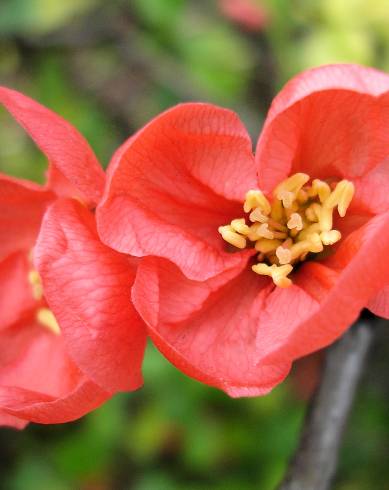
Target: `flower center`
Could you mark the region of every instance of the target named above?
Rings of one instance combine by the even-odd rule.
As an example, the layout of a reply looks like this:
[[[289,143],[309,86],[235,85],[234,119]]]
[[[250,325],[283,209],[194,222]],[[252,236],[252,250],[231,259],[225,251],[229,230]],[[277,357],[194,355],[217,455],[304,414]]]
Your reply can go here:
[[[56,335],[60,335],[60,328],[56,319],[54,315],[50,309],[44,306],[37,308],[36,313],[36,319],[38,323],[42,326],[46,328]],[[33,298],[38,302],[42,301],[43,297],[43,287],[41,278],[39,273],[34,269],[30,269],[28,276],[28,280],[31,286]]]
[[[336,207],[340,216],[344,217],[354,194],[354,184],[347,180],[342,180],[336,183],[330,183],[317,179],[308,184],[310,177],[303,173],[297,173],[283,181],[276,187],[273,193],[273,201],[269,201],[260,190],[248,190],[243,207],[246,217],[232,220],[229,225],[220,226],[218,230],[224,240],[230,244],[240,249],[254,247],[258,252],[258,263],[252,266],[252,270],[257,274],[270,276],[276,286],[285,288],[290,286],[292,282],[288,276],[299,262],[304,261],[309,253],[317,254],[323,251],[324,247],[332,245],[341,240],[341,233],[333,227],[333,212]]]

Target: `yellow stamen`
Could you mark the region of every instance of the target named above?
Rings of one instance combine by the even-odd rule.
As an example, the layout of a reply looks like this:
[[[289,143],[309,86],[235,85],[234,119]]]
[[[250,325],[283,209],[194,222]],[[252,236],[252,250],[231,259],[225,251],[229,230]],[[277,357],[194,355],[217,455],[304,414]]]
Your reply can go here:
[[[262,223],[258,228],[258,229],[257,233],[259,237],[263,237],[269,239],[273,239],[275,234],[271,230],[270,232],[268,223]]]
[[[266,264],[260,263],[252,266],[252,270],[256,273],[260,275],[266,275],[271,277],[276,285],[283,288],[290,286],[292,282],[289,278],[285,277],[294,269],[291,265],[287,264],[287,265],[278,266],[274,264],[271,267]]]
[[[279,246],[276,250],[276,255],[281,265],[288,264],[290,263],[292,259],[292,255],[291,250],[287,249],[289,248],[284,248],[283,246]]]
[[[227,225],[228,226],[221,226],[217,229],[222,236],[225,241],[238,248],[243,249],[246,247],[246,239],[242,236],[235,232],[231,226]]]
[[[250,232],[250,228],[246,223],[244,218],[240,218],[242,219],[235,219],[231,221],[231,226],[234,231],[238,233],[246,235],[247,234]]]
[[[325,207],[327,206],[323,205],[318,212],[319,221],[320,229],[323,231],[329,231],[332,229],[333,221],[333,208]]]
[[[285,189],[281,189],[277,194],[277,198],[281,200],[284,207],[284,208],[288,209],[292,207],[295,198],[295,194],[292,192]]]
[[[300,214],[296,213],[292,213],[287,223],[287,227],[290,229],[296,229],[300,232],[303,228],[303,222]]]
[[[332,209],[337,206],[338,208],[338,212],[341,217],[344,217],[348,208],[353,197],[355,188],[353,183],[346,180],[342,180],[337,184],[335,188],[330,195],[324,202],[324,207]]]
[[[259,207],[263,211],[265,215],[269,214],[271,210],[271,206],[268,200],[260,190],[249,190],[246,194],[246,198],[243,207],[245,212],[248,213],[254,208]]]
[[[39,274],[36,270],[30,270],[28,276],[28,280],[32,288],[32,293],[33,297],[36,301],[40,301],[42,299],[43,295],[43,288],[41,278]]]
[[[281,222],[283,218],[284,213],[283,206],[281,201],[277,199],[275,199],[272,204],[271,214],[270,215],[272,219],[278,222]]]
[[[320,234],[320,238],[323,244],[326,245],[332,245],[339,241],[341,238],[341,233],[337,230],[334,229],[329,231],[324,231]]]
[[[55,317],[50,309],[46,308],[40,308],[37,312],[36,317],[37,321],[43,326],[48,329],[53,333],[56,335],[60,335],[60,328],[57,322]]]
[[[331,193],[331,189],[329,185],[325,182],[321,180],[317,179],[313,179],[312,185],[310,193],[310,197],[314,197],[314,196],[318,195],[321,203],[322,203],[328,198]]]
[[[269,218],[262,212],[261,208],[257,207],[251,212],[249,216],[249,220],[252,222],[259,222],[263,223],[267,222]]]

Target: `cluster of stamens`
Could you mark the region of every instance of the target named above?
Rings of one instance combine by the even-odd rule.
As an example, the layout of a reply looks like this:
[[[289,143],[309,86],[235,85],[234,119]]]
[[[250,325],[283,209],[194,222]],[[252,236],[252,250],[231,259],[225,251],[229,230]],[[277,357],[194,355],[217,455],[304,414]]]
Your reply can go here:
[[[279,184],[273,192],[273,199],[271,203],[260,190],[251,190],[247,192],[243,207],[246,217],[235,219],[228,225],[219,227],[218,231],[225,241],[239,249],[254,247],[258,253],[258,263],[252,266],[252,270],[258,274],[270,276],[276,285],[283,288],[291,286],[292,282],[288,276],[299,262],[304,261],[309,254],[316,254],[322,252],[325,246],[333,245],[341,239],[341,233],[333,227],[333,212],[336,207],[340,216],[344,217],[354,194],[354,186],[352,182],[345,180],[330,183],[317,179],[308,184],[310,177],[303,173],[296,173]]]

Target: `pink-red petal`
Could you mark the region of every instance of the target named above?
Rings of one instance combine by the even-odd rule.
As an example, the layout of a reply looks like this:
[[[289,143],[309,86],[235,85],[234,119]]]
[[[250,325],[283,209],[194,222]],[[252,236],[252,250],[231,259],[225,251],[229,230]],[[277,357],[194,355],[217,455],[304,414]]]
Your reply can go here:
[[[39,186],[30,182],[6,176],[0,174],[0,260],[9,254],[19,250],[28,250],[32,248],[38,234],[43,215],[47,207],[55,198],[54,192],[45,190]]]
[[[77,419],[97,408],[108,399],[111,395],[103,391],[100,387],[89,381],[82,381],[73,391],[66,395],[61,397],[54,397],[25,389],[14,387],[0,386],[0,406],[2,411],[12,416],[36,423],[46,424],[61,423],[69,422]]]
[[[258,321],[258,315],[265,297],[269,281],[259,277],[249,270],[242,271],[241,267],[204,282],[189,281],[172,263],[155,258],[141,260],[133,290],[134,304],[148,325],[150,336],[160,351],[179,369],[188,375],[204,383],[220,388],[233,397],[264,395],[284,379],[290,369],[290,363],[284,361],[277,364],[262,364],[257,354],[256,343],[261,327]]]
[[[46,298],[60,325],[71,356],[77,364],[93,381],[109,391],[137,389],[142,383],[141,369],[146,339],[146,330],[143,323],[131,304],[131,287],[134,280],[135,270],[127,257],[112,250],[102,244],[97,235],[94,215],[78,202],[73,200],[58,200],[48,211],[44,219],[36,248],[36,265],[42,277]]]
[[[389,285],[386,285],[383,289],[376,294],[369,302],[367,306],[369,310],[373,312],[376,315],[384,318],[389,320]]]
[[[47,157],[51,165],[55,166],[58,170],[78,192],[78,196],[89,204],[95,205],[101,197],[105,182],[104,173],[92,149],[82,135],[70,124],[58,115],[30,98],[16,91],[0,86],[0,102],[29,134],[36,144]]]
[[[0,262],[0,331],[16,322],[22,318],[35,307],[36,302],[33,297],[31,284],[27,281],[32,265],[29,260],[26,252],[22,251],[10,255]]]
[[[28,424],[28,421],[26,420],[21,419],[7,413],[1,410],[0,411],[0,427],[9,427],[20,430],[25,428]]]
[[[116,250],[137,256],[154,255],[164,257],[176,263],[189,278],[200,279],[210,277],[241,262],[239,255],[227,254],[217,229],[241,213],[241,204],[248,189],[257,187],[255,170],[250,139],[238,117],[230,111],[207,104],[183,104],[167,111],[153,120],[120,148],[114,156],[108,171],[109,181],[104,200],[98,208],[97,216],[99,232],[104,242]]]
[[[342,241],[336,253],[322,262],[311,262],[304,264],[295,276],[295,285],[288,289],[274,292],[267,300],[267,318],[261,313],[262,337],[258,346],[266,362],[273,363],[288,359],[292,360],[322,348],[336,340],[356,319],[363,308],[367,305],[370,298],[381,291],[385,284],[389,275],[389,262],[385,260],[389,253],[389,242],[387,234],[389,223],[389,212],[376,217]]]
[[[34,316],[23,320],[0,332],[0,340],[3,348],[0,354],[0,411],[19,418],[42,423],[56,423],[69,421],[80,417],[106,400],[110,395],[94,384],[85,377],[68,357],[62,336],[58,336],[35,321]]]
[[[288,175],[297,171],[308,172],[313,178],[342,177],[352,179],[361,177],[388,157],[389,133],[389,76],[376,70],[355,65],[329,65],[304,72],[290,81],[273,101],[257,146],[256,157],[261,187],[268,192]]]

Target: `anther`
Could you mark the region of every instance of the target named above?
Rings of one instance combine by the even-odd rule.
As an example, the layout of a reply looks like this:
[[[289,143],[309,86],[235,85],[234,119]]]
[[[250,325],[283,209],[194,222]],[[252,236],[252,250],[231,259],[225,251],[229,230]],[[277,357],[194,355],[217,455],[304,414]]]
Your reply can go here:
[[[276,250],[276,255],[281,265],[289,264],[290,263],[292,259],[292,255],[290,250],[287,248],[282,247],[284,246],[279,246]]]
[[[348,208],[353,197],[355,188],[353,183],[347,180],[343,180],[338,182],[335,188],[324,202],[324,206],[331,209],[337,206],[338,208],[338,212],[341,217],[344,217]]]
[[[278,192],[277,197],[278,199],[282,201],[283,206],[287,209],[291,208],[295,198],[295,194],[293,192],[283,189]]]
[[[37,310],[36,317],[37,320],[40,324],[48,329],[56,335],[60,335],[60,328],[58,324],[54,315],[50,309],[46,308],[41,308]]]
[[[337,230],[333,229],[335,230],[325,231],[324,231],[320,234],[320,238],[323,244],[326,245],[332,245],[339,241],[341,238],[341,233]]]
[[[246,235],[247,234],[250,232],[250,228],[246,223],[244,218],[240,218],[242,219],[235,219],[231,221],[231,226],[234,231],[238,233]]]
[[[252,268],[253,271],[260,275],[264,275],[272,277],[274,283],[278,286],[283,288],[288,287],[292,284],[292,281],[286,277],[294,268],[289,264],[280,266],[275,265],[269,266],[267,264],[259,263],[260,264],[253,265]]]
[[[231,226],[229,225],[225,225],[227,226],[221,226],[217,229],[222,236],[225,241],[238,248],[243,249],[246,247],[246,241],[245,237],[242,236],[235,232]]]
[[[292,213],[287,223],[287,227],[290,229],[296,229],[300,232],[303,228],[303,222],[300,214],[298,213]]]
[[[258,228],[257,234],[261,237],[269,239],[273,239],[275,234],[271,231],[268,228],[268,223],[262,223]]]
[[[259,222],[263,223],[267,222],[269,218],[262,212],[261,208],[257,207],[251,212],[249,216],[249,220],[252,222]]]
[[[329,185],[325,182],[321,180],[317,179],[314,179],[312,183],[311,191],[310,196],[313,197],[317,195],[319,196],[320,203],[324,203],[324,201],[328,198],[331,193],[331,189]]]
[[[251,190],[246,193],[245,200],[243,207],[245,212],[248,213],[254,208],[259,207],[263,211],[265,215],[269,214],[271,210],[271,206],[268,200],[260,190]]]

